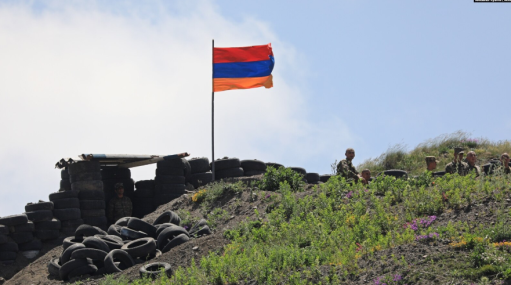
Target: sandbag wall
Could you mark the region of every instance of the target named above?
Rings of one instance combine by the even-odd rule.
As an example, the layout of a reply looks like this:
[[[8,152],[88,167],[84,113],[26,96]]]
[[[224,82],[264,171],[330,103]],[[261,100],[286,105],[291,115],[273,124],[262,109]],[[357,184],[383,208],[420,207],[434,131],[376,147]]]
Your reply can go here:
[[[72,191],[78,191],[78,196],[80,205],[81,217],[84,224],[95,226],[103,229],[107,229],[108,224],[105,211],[105,199],[104,186],[99,162],[91,161],[81,161],[68,165],[68,171],[70,178]]]

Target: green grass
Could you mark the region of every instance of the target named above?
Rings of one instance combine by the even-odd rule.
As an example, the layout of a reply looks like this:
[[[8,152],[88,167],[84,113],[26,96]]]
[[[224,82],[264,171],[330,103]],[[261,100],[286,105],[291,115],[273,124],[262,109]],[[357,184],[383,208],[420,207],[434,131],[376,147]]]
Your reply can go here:
[[[465,154],[469,151],[475,151],[478,159],[476,165],[481,165],[493,158],[499,158],[502,153],[511,151],[511,141],[504,141],[492,142],[484,138],[471,138],[470,134],[460,131],[455,133],[443,135],[437,137],[420,144],[409,152],[405,145],[399,144],[391,147],[379,157],[366,160],[357,166],[357,170],[370,169],[373,175],[385,170],[394,169],[398,169],[405,170],[414,175],[422,172],[426,169],[425,156],[435,156],[439,162],[437,166],[437,171],[442,171],[448,163],[452,161],[454,148],[460,146],[465,148]]]

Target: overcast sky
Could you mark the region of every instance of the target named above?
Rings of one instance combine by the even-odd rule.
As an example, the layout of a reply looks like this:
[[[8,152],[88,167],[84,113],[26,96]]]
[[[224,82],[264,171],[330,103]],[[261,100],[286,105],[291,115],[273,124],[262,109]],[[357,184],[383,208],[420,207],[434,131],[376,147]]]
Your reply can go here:
[[[466,0],[432,1],[161,1],[73,1],[0,1],[0,125],[3,134],[0,143],[0,216],[24,212],[26,202],[48,199],[48,194],[59,189],[60,172],[52,167],[61,158],[86,153],[170,154],[187,151],[194,156],[211,156],[211,39],[220,47],[272,44],[275,53],[274,88],[219,92],[215,97],[216,155],[278,162],[288,166],[302,166],[310,172],[330,173],[330,164],[336,159],[342,159],[346,147],[354,147],[357,152],[356,163],[377,156],[396,143],[404,143],[410,147],[441,134],[463,130],[493,140],[509,139],[511,120],[509,113],[511,42],[509,35],[511,5],[499,3],[475,3]],[[153,179],[155,165],[132,169],[134,180]]]

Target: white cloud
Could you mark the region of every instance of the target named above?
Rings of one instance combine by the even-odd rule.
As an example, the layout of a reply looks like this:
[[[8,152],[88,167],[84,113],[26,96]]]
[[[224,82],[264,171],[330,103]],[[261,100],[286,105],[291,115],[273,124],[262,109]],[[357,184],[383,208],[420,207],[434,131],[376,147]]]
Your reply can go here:
[[[274,88],[220,92],[215,95],[216,156],[233,156],[275,161],[301,166],[324,159],[324,173],[335,156],[330,151],[339,146],[359,141],[341,121],[334,121],[317,124],[307,108],[307,98],[296,79],[306,80],[303,57],[290,45],[280,40],[267,23],[251,18],[236,23],[225,19],[216,7],[206,2],[193,6],[183,2],[185,13],[177,15],[159,7],[165,2],[153,2],[152,13],[127,4],[123,13],[116,13],[86,2],[67,2],[55,1],[47,8],[35,12],[29,4],[0,5],[0,125],[3,134],[0,143],[0,178],[2,182],[0,193],[0,215],[21,213],[25,203],[40,199],[47,200],[49,193],[58,190],[60,173],[52,167],[58,159],[84,153],[170,154],[187,150],[194,156],[211,156],[211,39],[215,38],[216,46],[239,46],[272,43],[275,54]],[[153,166],[132,170],[136,180],[153,178]]]

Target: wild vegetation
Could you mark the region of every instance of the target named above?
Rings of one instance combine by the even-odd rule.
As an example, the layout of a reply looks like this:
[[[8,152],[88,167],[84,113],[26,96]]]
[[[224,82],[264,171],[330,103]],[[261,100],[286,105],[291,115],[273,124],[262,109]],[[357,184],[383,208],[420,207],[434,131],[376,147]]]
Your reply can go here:
[[[264,212],[254,208],[255,218],[241,222],[237,227],[222,232],[231,241],[226,247],[193,262],[188,268],[176,268],[172,277],[153,281],[146,279],[137,280],[134,284],[390,284],[496,284],[511,279],[511,229],[509,225],[511,214],[511,177],[507,175],[482,176],[477,178],[473,175],[461,177],[456,174],[435,178],[423,172],[424,155],[440,156],[441,164],[450,160],[451,148],[463,143],[476,152],[481,160],[492,158],[509,149],[509,142],[492,143],[485,140],[469,140],[461,132],[454,136],[439,138],[421,145],[409,152],[395,149],[374,160],[366,161],[362,168],[378,169],[401,168],[421,175],[413,179],[401,180],[388,176],[379,177],[369,185],[349,184],[342,177],[334,176],[326,183],[306,188],[301,179],[284,169],[269,168],[261,181],[248,186],[242,184],[214,183],[196,192],[191,199],[215,220],[228,217],[214,206],[227,194],[248,191],[257,199],[264,200],[267,206]],[[108,277],[101,284],[126,284],[127,280]]]

